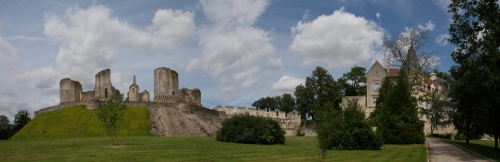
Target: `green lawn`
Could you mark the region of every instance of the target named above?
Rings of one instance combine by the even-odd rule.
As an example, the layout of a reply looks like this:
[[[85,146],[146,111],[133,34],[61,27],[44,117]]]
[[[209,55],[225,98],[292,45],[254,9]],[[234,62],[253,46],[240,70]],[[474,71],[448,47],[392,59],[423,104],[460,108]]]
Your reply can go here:
[[[495,161],[500,161],[500,152],[495,152],[494,149],[495,143],[494,145],[494,140],[472,140],[468,141],[471,143],[468,145],[466,145],[466,141],[464,140],[446,140],[455,143],[461,146],[479,154],[486,157],[491,159]]]
[[[258,145],[227,143],[216,141],[214,137],[163,137],[141,136],[134,136],[132,137],[119,137],[118,142],[123,145],[114,147],[110,146],[111,140],[106,137],[69,138],[51,139],[32,139],[0,141],[0,161],[256,161],[260,162],[265,161],[319,161],[319,156],[320,152],[315,146],[315,137],[287,137],[286,145]],[[381,150],[369,151],[328,151],[328,161],[416,161],[422,162],[427,160],[426,149],[425,144],[416,144],[414,145],[384,145]]]
[[[102,122],[98,119],[97,114],[99,110],[88,110],[83,107],[85,106],[74,106],[76,107],[71,107],[38,115],[20,131],[14,135],[11,139],[26,138],[49,138],[72,137],[82,137],[105,136],[107,135],[102,125]],[[129,106],[125,109],[124,116],[124,120],[121,125],[120,135],[149,135],[149,117],[148,110],[144,107],[137,107]]]

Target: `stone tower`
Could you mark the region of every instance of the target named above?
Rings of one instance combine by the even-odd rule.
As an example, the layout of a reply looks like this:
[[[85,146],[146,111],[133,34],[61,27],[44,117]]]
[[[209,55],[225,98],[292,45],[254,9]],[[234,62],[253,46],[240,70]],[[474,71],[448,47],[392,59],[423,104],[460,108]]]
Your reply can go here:
[[[112,86],[111,81],[110,75],[111,75],[110,69],[106,69],[101,71],[95,75],[95,89],[94,87],[95,94],[95,98],[99,100],[107,100],[116,93],[115,90],[116,89]]]
[[[140,101],[140,97],[141,97],[139,94],[139,87],[136,83],[136,77],[134,74],[133,79],[133,83],[129,86],[128,101]]]
[[[60,103],[75,102],[80,102],[82,90],[82,85],[77,81],[72,80],[69,78],[65,78],[60,81]]]
[[[178,73],[175,71],[165,67],[161,67],[154,70],[154,101],[157,102],[162,102],[169,101],[179,96]]]

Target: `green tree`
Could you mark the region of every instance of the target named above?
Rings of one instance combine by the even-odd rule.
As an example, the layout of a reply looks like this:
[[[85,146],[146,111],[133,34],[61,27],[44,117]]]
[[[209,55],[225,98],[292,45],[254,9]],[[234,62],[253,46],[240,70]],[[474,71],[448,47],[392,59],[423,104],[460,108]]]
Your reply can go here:
[[[14,130],[13,134],[17,133],[19,131],[27,124],[31,121],[30,115],[28,111],[26,110],[19,110],[17,114],[15,115],[14,120]]]
[[[288,93],[284,93],[281,98],[280,111],[283,111],[287,113],[294,111],[296,106],[295,101],[295,100],[292,95]]]
[[[405,75],[404,71],[397,77],[397,81],[393,88],[389,87],[387,96],[384,96],[383,100],[380,101],[380,105],[377,109],[373,120],[374,120],[377,126],[377,134],[382,137],[384,143],[393,144],[403,144],[424,143],[425,140],[421,121],[418,119],[416,99],[413,98],[408,87],[408,82],[405,77],[400,75]],[[383,85],[387,86],[387,80],[386,78]]]
[[[305,84],[301,84],[296,87],[295,93],[296,99],[297,109],[304,119],[307,116],[311,117],[312,120],[316,120],[316,109],[325,108],[327,104],[333,105],[328,108],[336,109],[340,109],[341,98],[342,96],[340,88],[335,81],[328,71],[321,67],[318,67],[313,71],[311,76],[306,78]]]
[[[433,134],[434,130],[438,128],[438,127],[442,127],[446,126],[450,124],[450,120],[448,120],[449,114],[448,116],[448,112],[451,106],[451,104],[448,100],[447,93],[446,95],[446,90],[442,89],[441,92],[435,91],[429,92],[425,95],[423,97],[423,101],[424,101],[431,106],[427,108],[422,108],[421,112],[426,115],[426,116],[430,122],[431,126],[431,134]]]
[[[124,109],[125,110],[126,109],[126,105],[122,102],[123,98],[123,97],[122,93],[118,95],[113,95],[109,100],[104,102],[103,104],[99,104],[98,108],[99,112],[97,113],[98,117],[102,122],[107,134],[110,136],[113,145],[117,145],[117,136],[119,132],[120,126],[123,120]]]
[[[478,109],[474,115],[478,115],[482,120],[478,121],[480,126],[485,132],[494,136],[495,140],[495,149],[498,153],[498,137],[500,133],[500,58],[500,28],[498,24],[500,24],[500,9],[498,0],[453,0],[451,4],[448,6],[449,10],[448,12],[452,14],[453,22],[450,26],[449,31],[451,36],[449,42],[456,45],[456,49],[451,54],[454,60],[459,65],[455,69],[455,74],[452,73],[453,78],[458,82],[455,85],[466,88],[460,85],[473,82],[472,78],[465,78],[468,77],[478,76],[481,81],[478,89],[472,89],[473,93],[467,94],[472,98],[478,98],[472,94],[478,94],[477,90],[490,95],[479,98],[475,101]],[[468,112],[467,108],[460,104],[468,102],[466,97],[460,97],[460,94],[453,94],[457,101],[457,114],[464,112]],[[464,120],[467,129],[473,128],[472,119],[459,118],[455,120]],[[472,136],[472,130],[468,130],[466,135]],[[468,116],[472,114],[464,114],[464,116]]]
[[[0,115],[0,140],[4,140],[8,139],[12,136],[13,126],[10,122],[8,118],[4,115]]]
[[[366,71],[365,67],[354,66],[356,67],[351,68],[351,71],[347,73],[344,73],[342,77],[338,79],[337,83],[341,86],[345,96],[355,96],[366,95],[366,83],[367,79],[365,75]]]
[[[279,108],[276,99],[276,97],[263,97],[253,102],[252,106],[253,106],[260,109],[269,108],[271,110],[273,110]]]

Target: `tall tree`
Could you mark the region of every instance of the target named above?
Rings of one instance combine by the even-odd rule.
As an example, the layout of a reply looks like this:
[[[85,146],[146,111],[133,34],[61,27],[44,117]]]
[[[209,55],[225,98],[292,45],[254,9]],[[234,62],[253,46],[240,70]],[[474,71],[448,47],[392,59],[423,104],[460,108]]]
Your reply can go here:
[[[401,68],[406,74],[401,76],[407,77],[406,79],[408,87],[412,92],[417,92],[421,85],[423,79],[421,75],[435,68],[437,62],[437,58],[433,56],[438,52],[435,50],[428,50],[429,37],[424,29],[417,27],[412,28],[407,28],[405,31],[394,37],[388,37],[384,39],[383,46],[384,47],[383,58],[386,67],[396,66]]]
[[[343,76],[342,77],[338,79],[337,83],[342,87],[345,96],[354,96],[365,95],[366,93],[366,83],[367,79],[365,75],[366,71],[365,67],[354,66],[356,67],[351,68],[351,71],[347,73],[343,74]]]
[[[418,119],[417,115],[416,100],[412,97],[406,81],[406,77],[398,75],[396,84],[392,87],[389,87],[387,96],[384,97],[376,111],[376,114],[373,120],[374,120],[377,126],[377,132],[383,139],[384,143],[397,144],[401,144],[424,143],[425,140],[421,121]],[[383,86],[387,86],[388,79],[385,79]],[[403,71],[400,75],[406,75]]]
[[[13,126],[10,122],[8,118],[4,115],[0,115],[0,140],[4,140],[8,139],[12,136]]]
[[[295,105],[295,100],[292,95],[288,93],[284,93],[281,98],[280,111],[284,111],[284,112],[288,113],[295,110],[296,104]]]
[[[427,118],[430,122],[431,127],[431,134],[439,127],[443,127],[449,125],[450,123],[448,119],[449,115],[448,116],[448,112],[451,106],[451,104],[448,100],[447,94],[447,90],[443,88],[441,91],[437,91],[437,90],[429,92],[424,95],[422,100],[426,102],[429,106],[424,107],[421,111],[425,114]]]
[[[325,105],[330,104],[335,109],[340,109],[341,96],[341,92],[339,87],[333,78],[328,72],[328,71],[321,67],[318,67],[313,71],[311,76],[306,78],[305,85],[301,84],[296,87],[295,93],[297,104],[297,109],[301,114],[304,118],[307,115],[316,121],[316,109],[326,108]]]
[[[18,132],[20,130],[27,124],[31,121],[30,115],[28,111],[26,110],[19,110],[17,114],[15,115],[14,120],[14,134]]]
[[[253,102],[252,106],[253,106],[260,109],[269,108],[267,109],[273,110],[279,108],[276,99],[278,98],[274,97],[263,97]]]
[[[123,120],[124,110],[126,109],[126,105],[123,102],[123,97],[122,93],[117,95],[113,95],[109,100],[104,102],[103,104],[99,104],[98,108],[99,112],[97,113],[98,117],[102,122],[107,134],[110,136],[113,145],[117,145],[117,136],[119,132],[120,128],[120,126]]]
[[[460,65],[456,69],[455,78],[460,83],[464,83],[472,80],[464,77],[470,77],[474,75],[479,75],[483,82],[477,84],[484,84],[485,89],[471,90],[473,91],[486,90],[481,93],[491,94],[476,101],[480,109],[477,115],[480,115],[483,121],[480,125],[486,132],[493,135],[495,139],[495,149],[498,153],[498,137],[500,133],[500,38],[500,9],[498,0],[453,0],[448,7],[454,21],[450,26],[449,31],[451,36],[449,42],[457,46],[455,50],[451,54],[455,62]],[[458,101],[465,98],[459,97],[459,94],[454,94]],[[459,104],[458,111],[461,109],[467,109]],[[468,74],[470,72],[477,74]]]

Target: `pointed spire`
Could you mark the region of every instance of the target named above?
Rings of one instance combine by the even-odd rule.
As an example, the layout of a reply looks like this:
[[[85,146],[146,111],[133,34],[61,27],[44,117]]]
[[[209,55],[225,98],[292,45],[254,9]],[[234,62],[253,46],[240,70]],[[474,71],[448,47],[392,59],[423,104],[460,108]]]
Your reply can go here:
[[[133,79],[133,83],[136,83],[136,76],[134,74]]]

